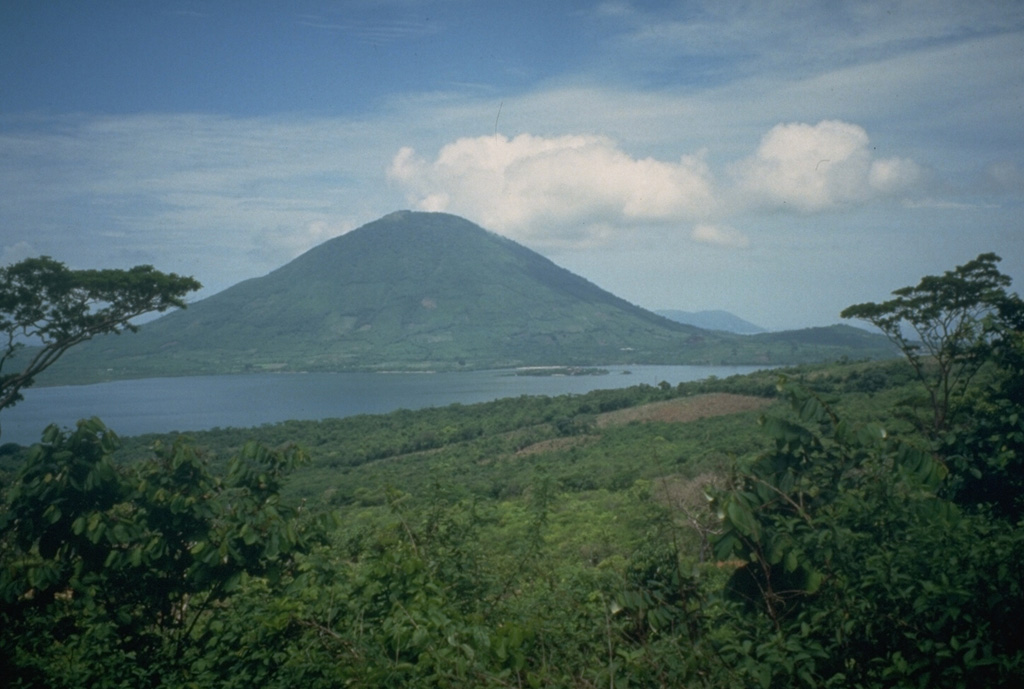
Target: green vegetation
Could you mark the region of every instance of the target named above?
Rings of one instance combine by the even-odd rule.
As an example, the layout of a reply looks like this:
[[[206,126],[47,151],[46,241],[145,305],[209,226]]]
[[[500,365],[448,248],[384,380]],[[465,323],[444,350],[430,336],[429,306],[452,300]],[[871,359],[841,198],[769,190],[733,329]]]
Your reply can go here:
[[[754,337],[702,330],[671,321],[626,302],[518,244],[449,214],[398,212],[322,244],[265,277],[246,281],[151,323],[132,339],[105,337],[73,351],[46,377],[49,384],[94,382],[109,379],[272,371],[413,370],[452,370],[533,366],[594,366],[620,364],[792,364],[835,360],[844,355],[855,358],[894,356],[894,350],[883,337],[847,326]]]
[[[644,386],[572,396],[523,398],[321,422],[301,422],[118,441],[95,420],[65,434],[51,428],[34,448],[0,448],[5,490],[0,535],[0,650],[9,686],[520,687],[927,687],[1016,686],[1024,670],[1024,647],[1016,626],[1024,610],[1024,417],[1019,400],[1024,378],[1023,304],[1003,287],[988,293],[975,321],[928,359],[812,365],[689,384]],[[928,383],[946,360],[976,368],[968,383],[955,388],[938,430]],[[917,309],[906,313],[943,320],[946,312]]]
[[[13,405],[22,399],[21,390],[33,384],[37,376],[55,363],[64,353],[96,336],[137,330],[131,319],[153,311],[162,312],[174,307],[184,308],[184,295],[199,288],[200,284],[192,278],[162,273],[144,265],[127,270],[70,270],[62,263],[45,256],[28,259],[0,269],[0,410]],[[8,363],[22,368],[17,373],[3,372]]]
[[[52,426],[27,454],[15,485],[9,492],[0,527],[5,536],[5,553],[17,552],[22,556],[6,560],[0,576],[5,666],[17,670],[7,681],[46,686],[104,686],[115,680],[136,687],[171,681],[183,660],[205,652],[204,640],[222,626],[222,602],[243,585],[243,577],[259,575],[266,586],[280,580],[304,546],[305,532],[297,524],[295,511],[277,499],[281,479],[303,455],[293,448],[273,452],[250,443],[230,460],[223,478],[210,475],[192,448],[181,444],[155,448],[153,458],[121,468],[110,461],[118,439],[96,419],[82,422],[74,432],[62,433]]]

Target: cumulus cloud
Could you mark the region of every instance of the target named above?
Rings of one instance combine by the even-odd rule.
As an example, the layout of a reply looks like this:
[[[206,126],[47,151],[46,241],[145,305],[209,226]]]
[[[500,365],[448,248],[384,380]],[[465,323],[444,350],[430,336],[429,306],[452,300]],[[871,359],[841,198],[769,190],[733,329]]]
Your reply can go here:
[[[875,158],[867,133],[861,126],[841,121],[823,121],[816,124],[797,123],[779,124],[767,132],[754,152],[729,166],[731,187],[716,184],[703,152],[671,161],[631,156],[609,137],[590,135],[547,137],[523,134],[510,138],[500,135],[459,139],[442,147],[433,160],[403,146],[391,161],[387,177],[405,192],[410,205],[421,210],[451,212],[469,217],[492,230],[536,244],[581,246],[629,234],[637,228],[697,223],[690,236],[693,241],[737,248],[749,246],[748,237],[722,222],[737,213],[765,207],[811,213],[910,193],[923,177],[919,164],[902,157]]]
[[[607,137],[587,135],[545,137],[522,134],[510,139],[502,135],[460,139],[443,147],[433,162],[420,157],[412,148],[402,148],[392,161],[388,174],[407,191],[410,202],[420,210],[447,211],[469,216],[488,228],[513,236],[556,243],[566,237],[553,236],[560,226],[572,234],[581,232],[592,240],[607,232],[609,226],[629,226],[639,223],[660,223],[704,218],[714,209],[715,195],[710,171],[701,156],[685,156],[674,162],[629,156]],[[546,235],[539,236],[541,225]]]
[[[739,191],[746,197],[767,206],[789,207],[804,212],[816,212],[842,205],[866,200],[873,196],[895,194],[910,188],[920,176],[919,166],[911,160],[896,158],[874,160],[869,147],[869,137],[861,126],[840,121],[822,121],[817,124],[793,123],[777,125],[764,136],[754,154],[734,165],[733,170]]]
[[[731,227],[725,225],[697,224],[691,233],[691,237],[695,242],[732,248],[747,248],[750,240],[743,234]]]

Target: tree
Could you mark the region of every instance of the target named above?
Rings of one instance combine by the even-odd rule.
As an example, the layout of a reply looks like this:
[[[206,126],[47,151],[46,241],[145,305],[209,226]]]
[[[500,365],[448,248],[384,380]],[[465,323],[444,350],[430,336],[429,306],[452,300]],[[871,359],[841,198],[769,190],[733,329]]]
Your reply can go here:
[[[172,307],[184,308],[183,295],[202,287],[194,278],[159,272],[149,265],[142,265],[126,270],[71,270],[62,263],[46,256],[28,259],[0,269],[0,376],[0,411],[22,400],[21,390],[33,384],[35,377],[51,365],[70,348],[100,334],[137,330],[131,319],[150,312],[163,312]],[[38,346],[21,372],[5,373],[4,369],[25,346]]]
[[[991,352],[1001,347],[1007,337],[1013,338],[1021,311],[1021,301],[1017,295],[1006,293],[1012,278],[999,272],[996,265],[1001,259],[995,253],[987,253],[940,276],[924,276],[918,285],[895,290],[893,299],[880,303],[866,303],[850,306],[840,313],[842,317],[863,319],[878,327],[900,350],[911,364],[928,393],[932,410],[931,429],[936,436],[947,429],[974,376],[988,359]]]
[[[810,391],[787,383],[780,390],[796,410],[796,419],[765,418],[764,426],[774,443],[767,452],[739,466],[729,488],[714,498],[723,526],[713,542],[718,559],[740,561],[727,586],[722,618],[713,620],[719,657],[735,676],[732,685],[829,687],[962,686],[1017,686],[1024,661],[1024,646],[1016,629],[1024,608],[1024,536],[1017,525],[982,512],[966,514],[941,494],[949,473],[931,452],[887,433],[881,426],[852,424]]]
[[[294,446],[274,451],[250,442],[231,458],[224,476],[214,475],[194,448],[184,443],[154,447],[153,458],[125,466],[112,460],[120,441],[97,418],[80,422],[73,432],[47,427],[42,442],[31,447],[0,508],[0,661],[12,686],[147,686],[178,686],[212,662],[204,655],[230,607],[226,603],[250,577],[259,577],[271,588],[295,567],[294,555],[305,550],[323,532],[317,523],[300,521],[298,509],[279,498],[284,478],[306,456]]]
[[[841,315],[865,319],[879,327],[901,350],[929,395],[931,418],[914,432],[889,432],[882,425],[852,423],[811,390],[784,382],[779,391],[792,403],[796,417],[763,419],[773,446],[763,454],[738,466],[728,489],[715,496],[722,527],[713,541],[717,558],[741,562],[729,580],[726,599],[736,603],[715,626],[730,631],[716,650],[742,681],[755,681],[763,686],[1015,686],[1024,662],[1024,649],[1013,627],[1024,610],[1021,564],[1024,547],[1018,520],[1024,511],[1024,414],[1019,403],[1024,375],[1024,302],[1006,290],[1012,281],[996,269],[999,256],[984,254],[963,266],[893,292],[893,300],[850,306]]]

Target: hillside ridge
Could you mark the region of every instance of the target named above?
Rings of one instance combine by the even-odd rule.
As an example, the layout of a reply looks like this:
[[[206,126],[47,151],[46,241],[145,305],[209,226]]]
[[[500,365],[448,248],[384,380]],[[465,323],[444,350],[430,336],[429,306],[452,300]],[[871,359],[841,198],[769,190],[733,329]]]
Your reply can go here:
[[[398,211],[322,243],[266,275],[250,279],[144,325],[137,335],[99,338],[72,351],[54,367],[46,382],[90,382],[106,379],[270,371],[449,370],[548,365],[639,364],[773,364],[828,359],[836,355],[826,336],[812,343],[794,343],[784,340],[759,341],[679,323],[628,302],[521,245],[452,214]],[[870,344],[863,356],[878,356]]]

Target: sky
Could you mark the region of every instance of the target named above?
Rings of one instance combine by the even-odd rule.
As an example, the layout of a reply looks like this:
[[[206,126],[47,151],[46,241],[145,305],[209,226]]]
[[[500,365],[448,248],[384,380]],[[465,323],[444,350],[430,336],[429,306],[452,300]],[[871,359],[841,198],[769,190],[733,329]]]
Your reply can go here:
[[[0,1],[0,266],[43,254],[77,268],[125,268],[142,263],[197,278],[205,286],[196,299],[273,270],[309,249],[398,209],[452,212],[518,242],[619,296],[648,309],[725,310],[772,330],[831,325],[848,304],[884,300],[895,289],[995,251],[1018,293],[1024,290],[1024,3],[1019,0],[810,2],[466,0],[160,0]]]

